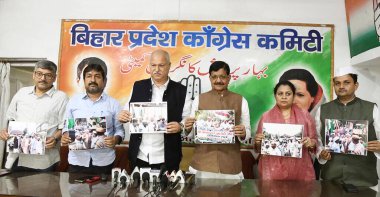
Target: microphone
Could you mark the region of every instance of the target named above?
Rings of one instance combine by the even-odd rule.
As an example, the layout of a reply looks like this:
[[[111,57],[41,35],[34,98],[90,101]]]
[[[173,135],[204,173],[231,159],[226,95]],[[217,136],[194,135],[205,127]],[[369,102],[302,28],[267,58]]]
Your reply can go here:
[[[163,191],[167,188],[169,180],[166,174],[167,173],[163,173],[161,176],[160,181],[161,191]]]
[[[174,169],[170,174],[168,178],[169,182],[168,187],[169,185],[169,189],[170,189],[172,185],[175,180],[176,173]]]
[[[151,169],[149,172],[150,178],[150,182],[153,182],[153,192],[156,192],[157,191],[157,187],[158,177],[160,174],[160,170],[158,169]]]
[[[120,179],[120,183],[122,188],[125,188],[126,186],[126,176],[121,176]]]
[[[134,188],[138,188],[140,184],[140,173],[138,168],[137,165],[132,173],[133,182],[133,186]]]
[[[180,169],[176,174],[174,178],[174,180],[172,184],[171,185],[170,190],[171,190],[175,189],[178,185],[178,183],[182,183],[183,184],[185,183],[185,179],[182,171]]]
[[[119,182],[119,176],[121,173],[121,169],[119,168],[113,168],[112,171],[112,183],[113,187],[116,187],[118,182]]]
[[[145,191],[149,191],[149,184],[150,176],[148,172],[144,172],[142,175],[143,186],[142,184],[142,186]]]
[[[117,186],[118,182],[120,182],[119,177],[121,173],[121,169],[119,168],[113,168],[111,173],[113,174],[111,174],[112,178],[112,183],[113,187],[109,193],[108,193],[107,197],[109,197],[113,191],[114,191]]]
[[[157,190],[157,176],[155,175],[153,175],[153,192],[155,193]]]
[[[141,173],[137,172],[133,174],[133,187],[138,188],[140,184],[140,174]]]
[[[120,178],[119,180],[122,188],[125,188],[126,186],[126,182],[129,182],[129,178],[127,174],[125,169],[123,169],[122,174],[121,172]]]
[[[158,177],[160,181],[161,180],[164,173],[166,173],[167,169],[165,165],[161,165],[159,175]]]
[[[125,175],[126,177],[126,182],[130,182],[130,177],[125,169],[122,170],[122,175]]]

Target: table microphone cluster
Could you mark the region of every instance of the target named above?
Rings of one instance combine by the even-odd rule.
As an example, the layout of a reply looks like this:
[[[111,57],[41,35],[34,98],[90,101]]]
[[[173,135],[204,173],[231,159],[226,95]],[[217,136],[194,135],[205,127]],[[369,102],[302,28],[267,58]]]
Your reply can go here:
[[[185,178],[183,172],[180,170],[176,172],[175,171],[169,172],[164,165],[158,170],[147,168],[140,168],[140,170],[137,166],[129,176],[126,171],[119,168],[112,169],[112,183],[113,189],[110,193],[117,188],[120,188],[114,192],[114,196],[121,190],[128,188],[145,191],[149,195],[154,196],[158,196],[166,192],[177,191],[175,192],[179,193],[183,190],[185,183]]]

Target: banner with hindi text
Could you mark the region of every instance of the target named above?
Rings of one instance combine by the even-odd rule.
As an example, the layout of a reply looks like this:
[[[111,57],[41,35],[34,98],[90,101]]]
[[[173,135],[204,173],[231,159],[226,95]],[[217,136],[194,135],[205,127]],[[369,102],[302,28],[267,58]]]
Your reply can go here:
[[[274,86],[285,71],[293,69],[300,69],[305,70],[313,75],[317,84],[318,93],[314,95],[308,107],[310,112],[322,103],[331,99],[331,79],[333,68],[333,25],[277,23],[186,21],[123,21],[101,20],[62,20],[61,41],[59,67],[58,88],[64,91],[70,96],[83,90],[83,78],[77,68],[82,59],[89,57],[97,57],[106,62],[108,70],[106,92],[124,105],[128,101],[134,81],[150,77],[149,60],[151,52],[159,48],[166,50],[170,53],[172,66],[169,74],[170,78],[187,86],[189,97],[193,98],[203,92],[209,91],[211,87],[208,75],[208,70],[211,63],[216,60],[226,61],[230,66],[232,78],[230,82],[229,89],[244,96],[249,104],[252,132],[252,136],[255,132],[257,123],[263,113],[273,107],[275,103],[273,92]]]

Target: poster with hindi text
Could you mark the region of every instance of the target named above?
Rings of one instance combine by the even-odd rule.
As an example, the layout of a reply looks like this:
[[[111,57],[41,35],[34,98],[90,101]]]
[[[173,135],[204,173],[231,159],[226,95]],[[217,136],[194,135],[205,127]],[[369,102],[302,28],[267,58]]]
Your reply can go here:
[[[225,61],[231,68],[231,79],[228,89],[242,95],[248,102],[250,114],[251,128],[255,128],[262,114],[273,107],[275,103],[272,89],[286,71],[293,73],[294,70],[310,73],[314,78],[313,82],[315,87],[312,93],[312,100],[305,108],[313,114],[320,104],[332,99],[332,91],[331,81],[333,69],[333,58],[334,26],[327,24],[309,24],[289,23],[222,21],[134,21],[112,20],[77,20],[63,19],[62,24],[58,84],[58,88],[64,91],[70,96],[83,90],[83,79],[81,71],[78,66],[82,59],[89,57],[97,57],[106,62],[108,70],[106,92],[117,100],[123,105],[127,104],[134,82],[143,79],[150,77],[149,64],[150,53],[157,49],[163,49],[169,52],[171,60],[170,78],[181,83],[187,87],[187,97],[192,98],[211,89],[208,71],[211,63],[217,60]],[[192,143],[192,140],[184,136],[182,141]],[[245,143],[252,144],[252,138]],[[251,129],[254,137],[255,129]]]
[[[194,138],[195,143],[202,144],[231,144],[235,143],[235,134],[233,128],[235,125],[235,114],[234,110],[196,110],[195,113],[195,119],[196,119],[194,131],[195,133]]]

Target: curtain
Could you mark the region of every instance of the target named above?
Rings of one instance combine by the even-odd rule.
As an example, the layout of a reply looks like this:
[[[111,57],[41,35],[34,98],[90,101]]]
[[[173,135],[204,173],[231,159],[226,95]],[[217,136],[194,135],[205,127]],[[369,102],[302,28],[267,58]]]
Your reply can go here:
[[[9,79],[10,71],[10,63],[8,63],[0,62],[0,113],[0,129],[6,128],[7,124],[6,116],[6,112],[10,102],[10,83]],[[4,154],[5,142],[0,140],[0,141],[0,166],[3,162]]]

